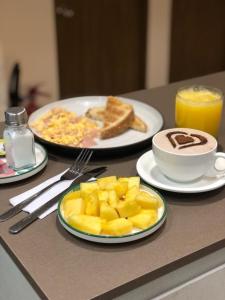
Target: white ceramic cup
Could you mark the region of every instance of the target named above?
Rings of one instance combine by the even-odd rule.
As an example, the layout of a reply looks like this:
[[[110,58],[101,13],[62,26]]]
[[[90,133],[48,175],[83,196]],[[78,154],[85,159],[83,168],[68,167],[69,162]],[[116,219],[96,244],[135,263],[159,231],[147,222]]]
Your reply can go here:
[[[213,177],[225,175],[225,153],[221,152],[217,152],[217,140],[212,136],[204,132],[197,130],[186,128],[173,128],[158,132],[152,139],[152,148],[155,161],[161,172],[168,178],[178,182],[188,182],[199,179],[203,176]],[[176,139],[178,135],[182,136],[191,138],[195,139],[191,146],[187,143],[179,144]],[[193,145],[198,143],[199,139],[195,137],[200,135],[207,139],[209,146],[206,141],[205,145]],[[162,143],[162,137],[166,137],[170,135],[173,137],[171,142],[168,138],[164,138]],[[185,149],[179,149],[185,146]],[[176,134],[175,132],[180,132]]]

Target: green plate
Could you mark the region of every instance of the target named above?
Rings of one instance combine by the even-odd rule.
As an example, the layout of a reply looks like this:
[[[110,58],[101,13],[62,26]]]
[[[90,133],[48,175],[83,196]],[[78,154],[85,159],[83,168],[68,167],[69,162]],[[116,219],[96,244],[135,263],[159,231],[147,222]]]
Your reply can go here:
[[[124,243],[133,241],[138,240],[152,234],[162,226],[166,219],[167,215],[167,210],[166,203],[163,197],[156,191],[146,184],[142,183],[140,186],[140,190],[148,191],[156,195],[161,199],[162,205],[158,211],[158,219],[156,223],[148,228],[143,230],[137,229],[133,229],[132,233],[120,236],[100,235],[90,234],[72,227],[66,220],[63,215],[62,206],[62,200],[66,194],[63,195],[59,202],[57,212],[59,221],[64,228],[73,235],[82,239],[94,242],[101,243],[115,244],[116,243]],[[79,189],[79,184],[67,192],[68,193]]]

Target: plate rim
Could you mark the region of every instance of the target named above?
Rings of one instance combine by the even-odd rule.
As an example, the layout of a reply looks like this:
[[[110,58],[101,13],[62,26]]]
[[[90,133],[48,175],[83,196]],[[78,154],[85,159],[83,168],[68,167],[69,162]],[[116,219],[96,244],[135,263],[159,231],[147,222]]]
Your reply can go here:
[[[154,159],[152,150],[148,150],[139,157],[136,164],[136,169],[138,174],[141,178],[143,180],[148,184],[160,189],[171,192],[188,194],[201,193],[207,192],[210,191],[215,190],[224,186],[225,184],[225,177],[223,181],[222,182],[222,178],[218,178],[218,183],[214,182],[214,186],[213,184],[207,184],[205,188],[201,187],[196,187],[192,188],[192,190],[188,187],[176,187],[161,183],[158,181],[153,179],[153,181],[148,180],[141,170],[141,162],[146,155],[151,154],[153,159]]]
[[[158,128],[147,137],[139,141],[132,143],[132,142],[128,144],[119,146],[119,145],[115,146],[105,147],[97,147],[99,148],[92,147],[88,148],[96,152],[113,150],[118,149],[118,150],[137,146],[147,142],[147,141],[151,140],[153,136],[163,128],[164,123],[164,119],[162,113],[154,107],[146,103],[139,100],[134,99],[121,96],[115,96],[121,99],[126,101],[127,100],[133,102],[134,102],[133,105],[137,104],[137,103],[144,107],[149,107],[154,113],[157,117],[159,122]],[[43,106],[31,114],[28,121],[28,125],[37,139],[41,141],[43,143],[47,145],[58,147],[62,149],[73,150],[78,150],[82,149],[82,148],[65,145],[55,143],[48,141],[44,139],[35,132],[30,125],[31,119],[37,112],[45,108],[49,107],[56,105],[63,106],[63,103],[73,101],[79,101],[83,99],[93,98],[94,99],[102,99],[102,101],[106,101],[106,100],[108,96],[98,95],[94,95],[96,96],[89,95],[91,96],[82,96],[74,97],[57,101],[51,102]]]
[[[10,183],[19,181],[30,177],[36,174],[44,168],[48,161],[48,157],[47,152],[43,146],[38,143],[35,142],[35,147],[38,147],[43,152],[44,156],[43,160],[36,166],[33,167],[26,172],[18,175],[13,175],[1,178],[0,179],[0,184]]]
[[[57,208],[57,215],[60,222],[63,227],[72,234],[77,237],[87,240],[102,243],[119,243],[133,241],[139,239],[140,239],[153,233],[162,226],[165,221],[167,217],[167,210],[168,210],[166,201],[164,197],[156,190],[144,182],[141,182],[141,184],[151,190],[158,195],[161,199],[163,203],[164,210],[162,215],[158,221],[153,225],[147,228],[131,234],[122,235],[118,236],[100,235],[90,234],[75,228],[66,222],[65,218],[63,217],[60,209],[64,196],[71,191],[75,191],[79,189],[79,184],[74,186],[68,191],[60,197]]]

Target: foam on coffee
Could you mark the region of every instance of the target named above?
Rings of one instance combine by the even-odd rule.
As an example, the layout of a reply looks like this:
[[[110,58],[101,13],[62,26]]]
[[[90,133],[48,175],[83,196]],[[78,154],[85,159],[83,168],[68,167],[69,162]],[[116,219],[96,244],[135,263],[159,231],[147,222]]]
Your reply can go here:
[[[159,148],[171,153],[182,154],[200,154],[205,153],[212,150],[216,148],[217,142],[215,138],[209,134],[205,132],[193,129],[187,128],[175,128],[164,130],[158,133],[153,137],[153,141],[155,145]]]

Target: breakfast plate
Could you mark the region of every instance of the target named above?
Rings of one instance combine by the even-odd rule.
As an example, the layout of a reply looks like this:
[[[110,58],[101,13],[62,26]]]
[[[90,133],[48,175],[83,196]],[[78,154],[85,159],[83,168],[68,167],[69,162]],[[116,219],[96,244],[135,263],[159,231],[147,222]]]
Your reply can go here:
[[[182,193],[198,193],[210,191],[221,187],[225,185],[225,176],[217,177],[207,177],[205,176],[197,180],[187,183],[176,182],[171,180],[162,174],[155,162],[152,150],[144,153],[138,160],[136,166],[137,171],[139,175],[144,181],[153,186],[160,189],[173,192]]]
[[[136,100],[120,97],[119,98],[124,102],[132,105],[134,109],[135,114],[141,117],[148,127],[147,133],[140,132],[132,129],[129,129],[124,133],[112,138],[104,139],[96,139],[96,145],[89,147],[97,151],[104,150],[122,149],[129,147],[134,147],[141,144],[149,141],[155,133],[156,133],[162,128],[163,124],[163,119],[161,113],[151,106]],[[35,136],[37,138],[44,143],[52,145],[66,149],[77,149],[77,147],[69,146],[48,141],[39,134],[36,129],[32,128],[32,124],[42,116],[49,111],[54,108],[63,108],[69,111],[74,112],[78,115],[84,115],[89,108],[105,106],[107,100],[106,96],[87,96],[83,97],[79,97],[53,102],[42,107],[31,114],[29,118],[28,124]]]
[[[32,167],[23,169],[16,171],[15,171],[7,166],[6,159],[1,157],[0,162],[0,184],[2,184],[19,181],[27,178],[34,175],[40,171],[46,166],[48,159],[47,153],[45,149],[39,144],[35,142],[35,148],[36,164]]]
[[[158,210],[158,218],[155,224],[143,230],[139,229],[135,229],[129,234],[118,236],[106,235],[100,234],[102,235],[91,234],[77,229],[71,226],[67,221],[64,216],[62,207],[62,203],[63,197],[60,199],[57,212],[59,221],[64,228],[66,230],[76,237],[93,242],[100,243],[115,244],[120,243],[124,243],[134,241],[148,236],[152,234],[162,226],[166,219],[167,215],[167,210],[166,203],[163,197],[157,192],[146,184],[141,184],[140,187],[141,190],[148,191],[155,195],[160,199],[161,206]],[[79,186],[75,186],[77,187],[71,189],[71,191],[79,190]]]

